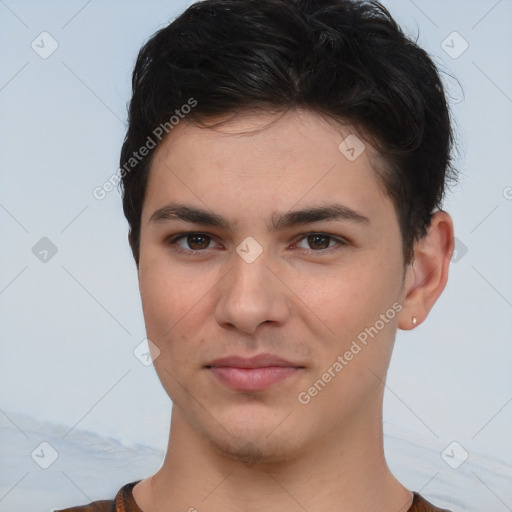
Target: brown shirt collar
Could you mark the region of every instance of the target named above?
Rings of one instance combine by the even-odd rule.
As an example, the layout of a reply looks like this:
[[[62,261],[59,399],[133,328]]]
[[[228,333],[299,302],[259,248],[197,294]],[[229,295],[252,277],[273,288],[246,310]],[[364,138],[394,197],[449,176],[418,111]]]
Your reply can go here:
[[[108,500],[96,501],[88,505],[53,511],[55,512],[143,512],[136,503],[132,493],[133,487],[141,480],[137,480],[124,485],[118,492],[114,500]],[[434,506],[426,500],[417,492],[413,492],[414,498],[411,506],[407,512],[451,512],[447,510],[438,508]]]
[[[115,500],[116,507],[114,512],[143,512],[138,506],[133,497],[132,491],[133,487],[140,481],[136,481],[125,485],[118,493]],[[446,510],[435,507],[427,501],[417,492],[413,492],[414,497],[411,506],[407,512],[451,512]]]

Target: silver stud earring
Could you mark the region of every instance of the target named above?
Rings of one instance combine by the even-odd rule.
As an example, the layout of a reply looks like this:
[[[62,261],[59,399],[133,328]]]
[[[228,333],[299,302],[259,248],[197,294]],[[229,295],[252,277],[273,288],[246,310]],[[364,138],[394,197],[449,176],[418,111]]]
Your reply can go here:
[[[415,327],[417,323],[417,319],[414,315],[411,320],[412,320],[413,327],[414,325]]]

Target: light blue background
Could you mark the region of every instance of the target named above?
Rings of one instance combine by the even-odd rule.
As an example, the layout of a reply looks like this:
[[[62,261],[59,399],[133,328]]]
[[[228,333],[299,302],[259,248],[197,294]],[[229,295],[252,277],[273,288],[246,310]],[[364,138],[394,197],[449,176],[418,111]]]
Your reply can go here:
[[[132,353],[145,337],[135,266],[127,241],[127,227],[117,189],[100,202],[91,192],[115,174],[124,133],[131,72],[137,52],[144,41],[192,2],[172,1],[91,1],[46,2],[0,1],[0,42],[3,50],[0,71],[0,212],[1,232],[0,293],[2,351],[0,359],[0,425],[20,437],[19,468],[1,471],[0,510],[13,510],[26,485],[44,488],[45,473],[28,456],[38,443],[27,432],[29,419],[109,436],[131,446],[140,443],[165,451],[171,405],[151,366],[145,367]],[[510,150],[512,138],[512,0],[458,1],[395,0],[383,2],[397,20],[433,57],[440,68],[457,77],[462,87],[446,77],[460,145],[461,184],[449,195],[445,207],[454,219],[461,258],[451,263],[449,284],[425,323],[413,331],[399,332],[387,384],[385,415],[386,432],[440,452],[454,439],[469,452],[469,461],[494,460],[497,473],[511,468],[512,396],[512,182]],[[512,485],[502,485],[489,472],[466,471],[466,505],[479,500],[487,506],[487,512],[512,510]],[[432,481],[412,478],[404,468],[396,470],[403,482],[434,496],[437,473],[454,486],[465,468],[451,469],[439,456],[432,469]],[[60,46],[48,59],[42,59],[30,46],[42,31],[50,33]],[[440,45],[455,30],[470,44],[458,59],[451,58]],[[45,264],[35,257],[31,248],[44,236],[57,245],[58,253]],[[389,451],[390,462],[402,456]],[[95,494],[91,484],[87,496]]]

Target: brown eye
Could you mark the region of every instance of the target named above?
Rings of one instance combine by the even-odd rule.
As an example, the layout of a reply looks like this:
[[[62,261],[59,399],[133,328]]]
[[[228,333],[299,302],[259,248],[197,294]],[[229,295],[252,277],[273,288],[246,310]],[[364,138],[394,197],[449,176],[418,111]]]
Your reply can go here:
[[[165,240],[165,244],[170,246],[177,254],[194,257],[192,256],[205,257],[211,255],[211,251],[222,249],[217,242],[215,247],[215,237],[199,232],[183,232],[170,236]]]
[[[338,249],[341,249],[349,244],[344,238],[324,233],[308,233],[303,235],[299,242],[296,244],[299,248],[313,253],[326,254]]]
[[[307,240],[308,244],[311,249],[320,249],[320,250],[328,248],[330,244],[331,237],[324,235],[318,234],[308,235]]]
[[[191,234],[186,237],[187,244],[191,250],[202,250],[208,248],[211,240],[209,236],[201,234]]]

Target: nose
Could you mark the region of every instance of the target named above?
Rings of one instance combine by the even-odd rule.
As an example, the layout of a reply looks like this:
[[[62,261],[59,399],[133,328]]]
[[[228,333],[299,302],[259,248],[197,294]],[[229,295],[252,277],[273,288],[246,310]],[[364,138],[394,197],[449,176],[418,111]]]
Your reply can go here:
[[[286,293],[287,289],[268,266],[267,258],[263,254],[250,264],[236,254],[233,257],[231,269],[221,282],[220,297],[216,307],[216,319],[219,325],[225,328],[234,328],[248,334],[254,334],[260,325],[266,323],[283,324],[289,316],[289,301]]]

